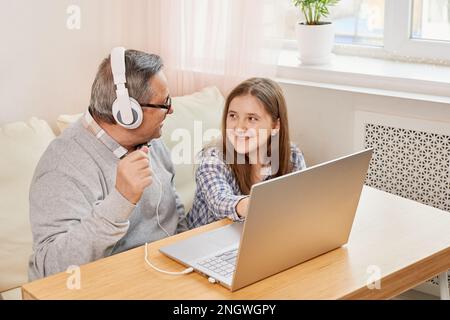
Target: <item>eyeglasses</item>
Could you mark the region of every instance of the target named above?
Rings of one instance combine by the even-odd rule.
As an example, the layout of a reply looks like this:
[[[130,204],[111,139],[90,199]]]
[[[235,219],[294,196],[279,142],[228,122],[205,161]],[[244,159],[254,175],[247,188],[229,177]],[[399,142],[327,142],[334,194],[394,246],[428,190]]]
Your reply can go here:
[[[171,109],[172,105],[171,102],[171,98],[172,97],[168,96],[165,101],[164,104],[140,104],[141,107],[147,107],[152,108],[163,109],[167,110],[167,112]]]

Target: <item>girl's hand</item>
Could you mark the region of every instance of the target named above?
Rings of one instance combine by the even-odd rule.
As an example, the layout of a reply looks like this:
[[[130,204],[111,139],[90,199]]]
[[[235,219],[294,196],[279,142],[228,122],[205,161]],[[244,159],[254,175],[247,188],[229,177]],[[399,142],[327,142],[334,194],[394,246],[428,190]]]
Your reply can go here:
[[[236,211],[239,216],[243,218],[245,218],[247,215],[248,209],[249,197],[247,197],[242,199],[238,202],[238,203],[236,207]]]

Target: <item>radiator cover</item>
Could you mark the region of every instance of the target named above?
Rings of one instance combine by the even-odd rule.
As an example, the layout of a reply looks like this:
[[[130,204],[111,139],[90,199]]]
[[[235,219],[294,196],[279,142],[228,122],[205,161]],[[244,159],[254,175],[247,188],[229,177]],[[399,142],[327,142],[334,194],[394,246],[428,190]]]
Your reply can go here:
[[[355,116],[355,134],[354,146],[355,152],[364,148],[374,148],[374,153],[369,168],[365,183],[366,185],[443,210],[450,213],[450,123],[361,111],[356,111]],[[438,278],[433,278],[415,289],[431,294],[439,295]]]

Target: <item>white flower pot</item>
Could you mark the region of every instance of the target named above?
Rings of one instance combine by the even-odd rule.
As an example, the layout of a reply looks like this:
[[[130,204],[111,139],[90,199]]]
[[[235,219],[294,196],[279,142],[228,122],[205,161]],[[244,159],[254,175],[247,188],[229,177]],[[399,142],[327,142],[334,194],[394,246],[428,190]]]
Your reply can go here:
[[[298,23],[296,28],[299,51],[299,58],[303,65],[315,65],[326,64],[330,62],[332,49],[334,42],[334,27],[332,23],[328,23],[319,25],[309,25]]]

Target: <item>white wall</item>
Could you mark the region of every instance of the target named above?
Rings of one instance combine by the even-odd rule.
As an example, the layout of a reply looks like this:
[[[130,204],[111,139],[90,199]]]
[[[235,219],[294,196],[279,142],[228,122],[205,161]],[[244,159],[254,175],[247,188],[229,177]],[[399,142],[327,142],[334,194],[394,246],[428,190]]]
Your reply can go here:
[[[90,95],[90,88],[98,66],[102,59],[108,55],[111,48],[118,45],[146,51],[149,45],[146,40],[151,22],[148,17],[148,12],[151,2],[144,0],[38,0],[0,0],[0,37],[1,41],[0,52],[0,125],[11,121],[24,120],[32,116],[40,117],[50,122],[55,128],[55,119],[59,114],[81,112],[88,107]],[[77,30],[69,30],[65,25],[70,15],[66,11],[70,5],[78,5],[81,11],[81,28]]]
[[[447,122],[450,128],[450,104],[436,103],[374,95],[333,90],[283,83],[282,87],[287,100],[290,123],[292,134],[291,139],[297,142],[303,151],[308,165],[316,164],[325,161],[353,152],[354,116],[355,111],[360,110],[394,115],[411,118],[436,121]]]

